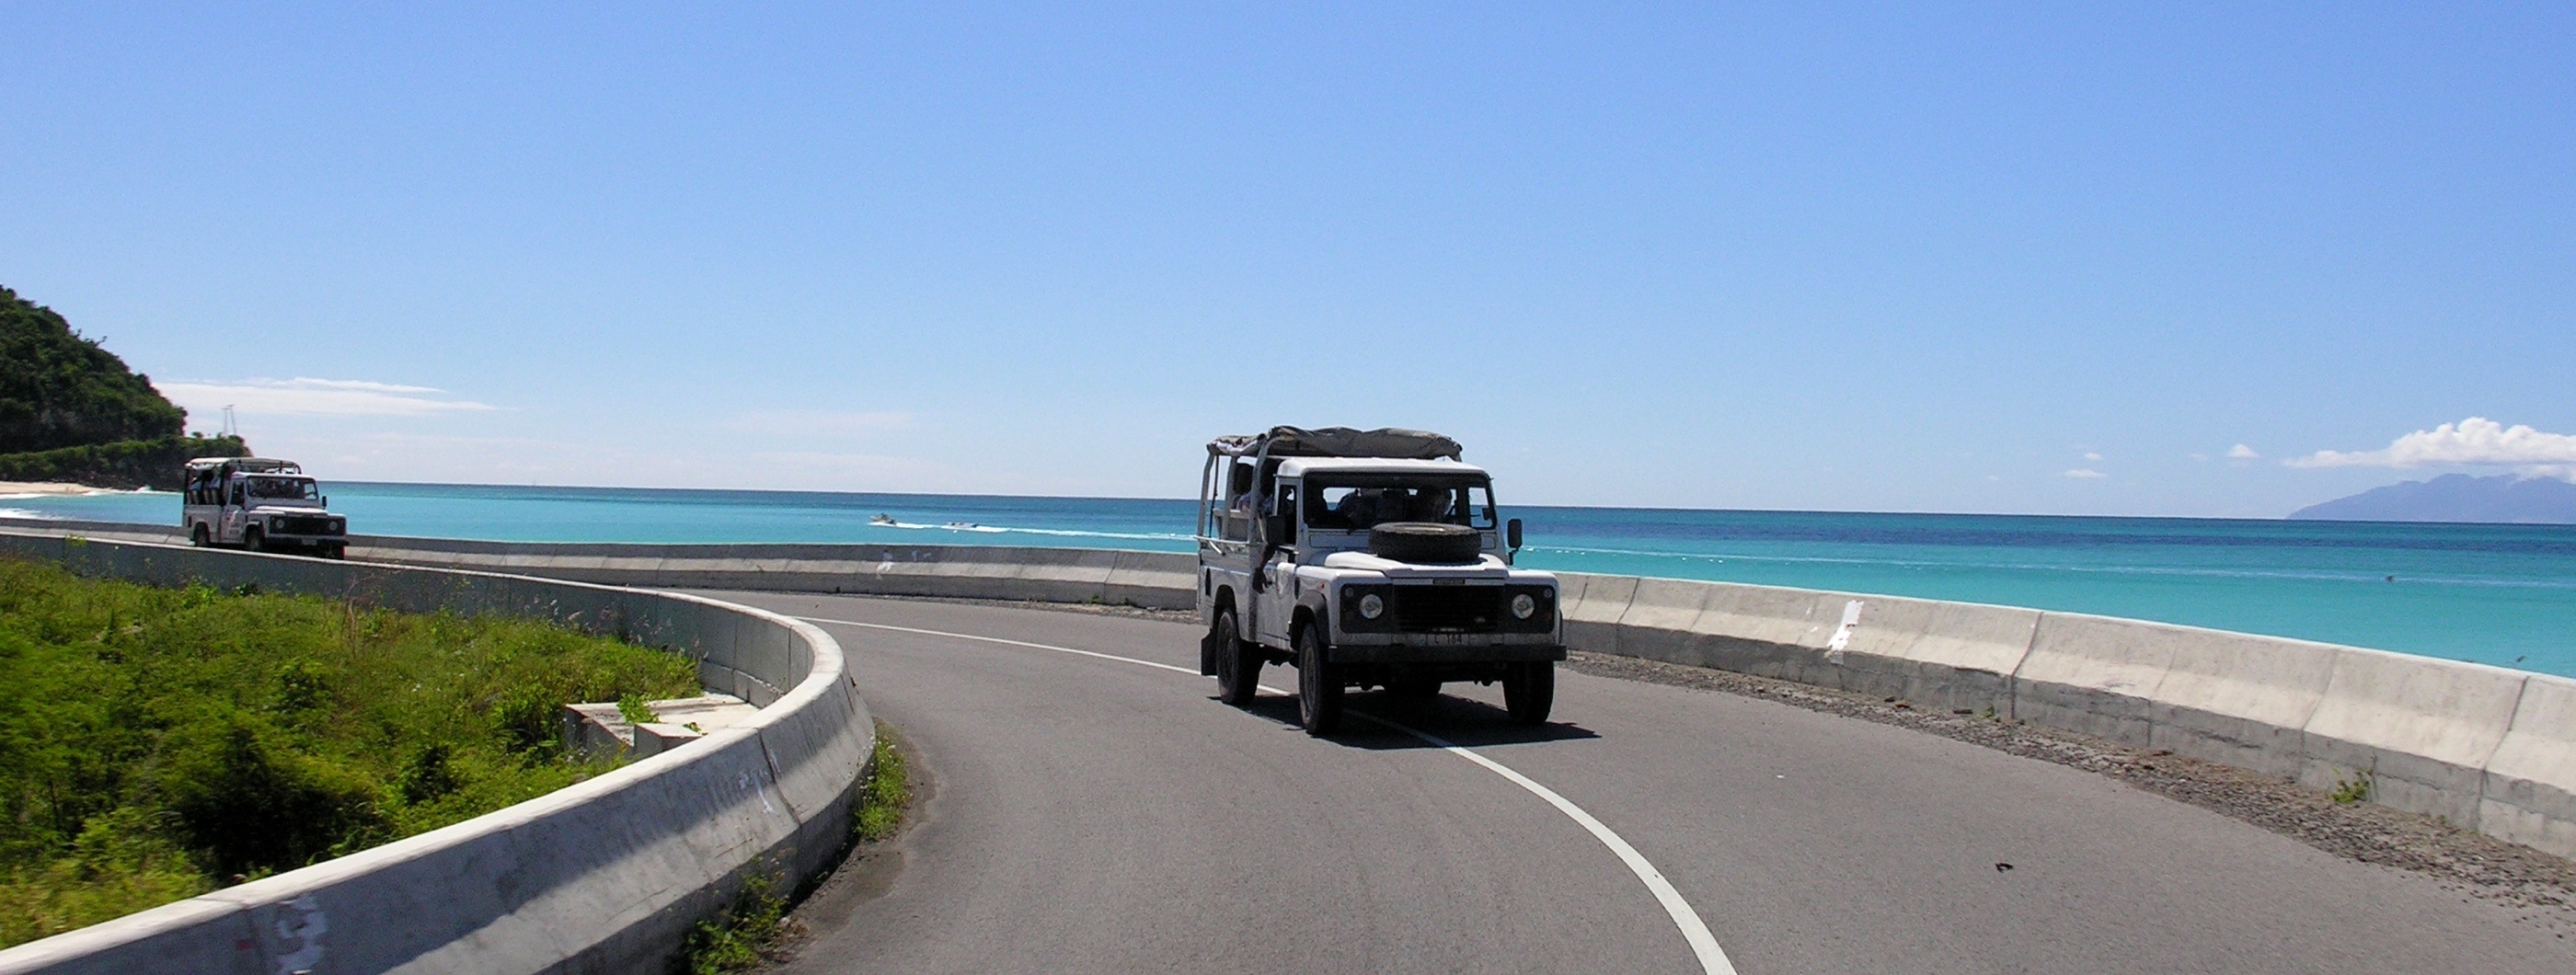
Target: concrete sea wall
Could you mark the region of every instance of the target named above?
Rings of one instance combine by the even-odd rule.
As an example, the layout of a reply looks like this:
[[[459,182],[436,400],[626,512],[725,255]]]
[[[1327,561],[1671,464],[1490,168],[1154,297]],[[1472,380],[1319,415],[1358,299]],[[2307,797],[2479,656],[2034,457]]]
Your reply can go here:
[[[763,706],[757,718],[692,744],[538,798],[419,836],[0,951],[0,973],[283,972],[619,972],[660,970],[694,923],[715,913],[753,873],[810,876],[836,854],[849,832],[853,788],[874,746],[873,724],[835,641],[816,627],[775,614],[698,597],[509,575],[240,553],[0,529],[0,553],[60,562],[85,575],[163,584],[250,585],[407,611],[533,616],[670,649],[696,659],[704,684]]]
[[[1927,707],[1973,709],[2276,775],[2328,790],[2367,779],[2371,801],[2424,814],[2563,856],[2576,857],[2576,680],[2495,667],[2313,642],[2072,613],[1734,584],[1562,574],[1569,641],[1575,648],[1737,671],[1913,701]]]

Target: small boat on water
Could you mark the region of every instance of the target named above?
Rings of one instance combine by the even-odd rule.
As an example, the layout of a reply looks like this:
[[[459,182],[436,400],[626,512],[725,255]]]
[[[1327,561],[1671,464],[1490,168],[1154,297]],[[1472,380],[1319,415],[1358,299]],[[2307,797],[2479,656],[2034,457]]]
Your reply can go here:
[[[887,514],[880,513],[872,517],[869,522],[871,525],[888,526],[892,526],[896,524],[896,520]]]
[[[975,523],[963,521],[952,521],[943,525],[944,528],[955,530],[967,530],[976,529],[982,527]]]

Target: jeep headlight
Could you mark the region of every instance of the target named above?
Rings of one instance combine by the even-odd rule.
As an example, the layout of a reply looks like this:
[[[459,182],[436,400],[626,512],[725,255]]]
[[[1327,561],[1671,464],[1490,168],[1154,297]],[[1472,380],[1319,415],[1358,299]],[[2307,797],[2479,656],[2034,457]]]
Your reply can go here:
[[[267,519],[267,526],[272,530],[282,530],[284,519],[278,516],[272,516]]]
[[[1530,619],[1535,612],[1537,607],[1536,601],[1531,594],[1523,593],[1512,597],[1510,604],[1510,609],[1513,616],[1518,619],[1525,620]]]
[[[1372,593],[1362,596],[1358,604],[1358,612],[1363,619],[1375,620],[1381,617],[1385,610],[1384,600],[1378,594]]]

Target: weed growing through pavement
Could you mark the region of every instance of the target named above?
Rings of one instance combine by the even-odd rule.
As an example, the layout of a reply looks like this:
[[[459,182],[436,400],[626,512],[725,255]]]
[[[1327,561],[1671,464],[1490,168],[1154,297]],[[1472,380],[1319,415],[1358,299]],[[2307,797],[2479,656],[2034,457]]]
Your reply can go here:
[[[2361,770],[2350,778],[2338,777],[2336,787],[2329,793],[2332,800],[2338,804],[2349,805],[2370,800],[2375,789],[2375,770]]]
[[[876,740],[871,759],[871,774],[861,786],[858,811],[854,817],[854,833],[859,842],[876,842],[892,836],[900,825],[905,807],[910,798],[908,775],[902,755],[894,745],[891,728],[881,721],[876,724]]]
[[[779,893],[782,877],[771,872],[756,872],[747,878],[732,904],[714,918],[699,922],[690,933],[683,947],[683,960],[690,975],[715,975],[745,971],[774,958],[782,933],[787,900]]]
[[[692,975],[721,975],[749,970],[783,957],[794,923],[787,918],[788,898],[783,894],[784,876],[774,869],[754,872],[730,906],[716,916],[698,923],[684,942],[680,966]],[[857,803],[853,818],[853,838],[861,844],[883,841],[898,831],[910,794],[907,768],[889,726],[879,720],[868,773],[857,786]]]

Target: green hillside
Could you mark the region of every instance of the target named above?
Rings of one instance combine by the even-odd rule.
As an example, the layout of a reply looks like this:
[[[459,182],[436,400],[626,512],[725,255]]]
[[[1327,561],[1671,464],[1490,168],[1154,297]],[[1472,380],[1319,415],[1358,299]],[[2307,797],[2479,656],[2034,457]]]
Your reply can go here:
[[[159,394],[144,375],[132,371],[119,357],[74,331],[65,317],[0,285],[0,480],[74,482],[109,488],[176,487],[179,465],[191,456],[243,456],[249,452],[238,438],[198,438],[184,435],[185,411]]]

